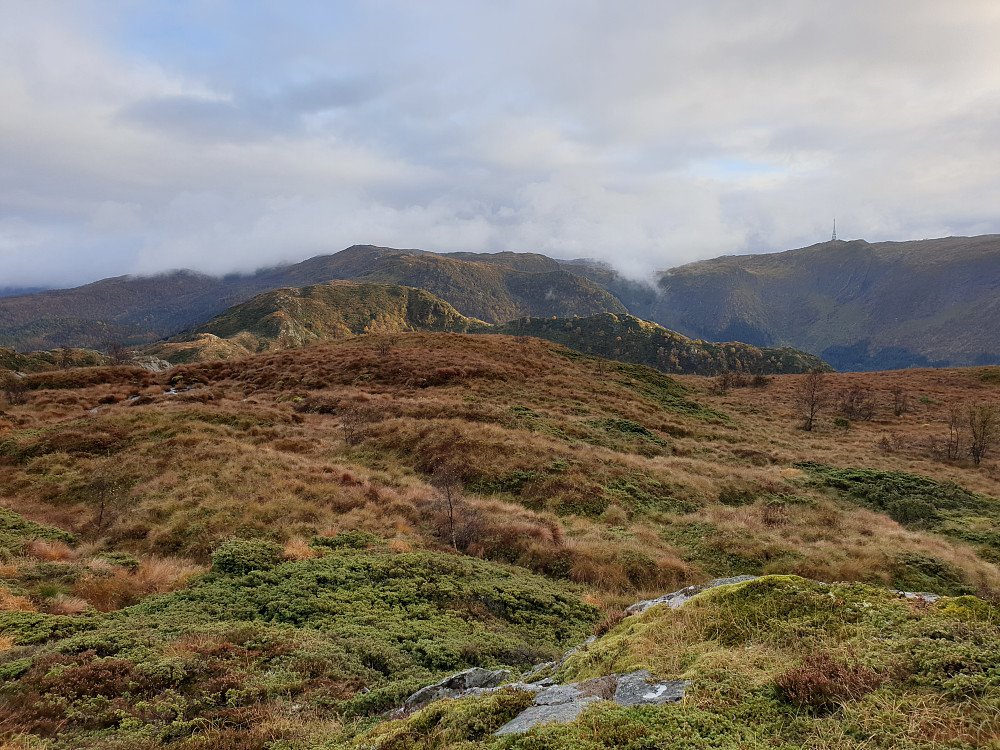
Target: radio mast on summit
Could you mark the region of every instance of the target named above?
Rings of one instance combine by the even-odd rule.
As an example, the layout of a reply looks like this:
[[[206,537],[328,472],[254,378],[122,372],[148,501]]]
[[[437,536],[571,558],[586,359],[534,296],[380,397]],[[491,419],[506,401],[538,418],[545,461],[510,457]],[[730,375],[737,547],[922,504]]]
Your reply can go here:
[[[837,241],[836,224],[836,220],[834,216],[833,224],[833,228],[832,237],[831,241]]]

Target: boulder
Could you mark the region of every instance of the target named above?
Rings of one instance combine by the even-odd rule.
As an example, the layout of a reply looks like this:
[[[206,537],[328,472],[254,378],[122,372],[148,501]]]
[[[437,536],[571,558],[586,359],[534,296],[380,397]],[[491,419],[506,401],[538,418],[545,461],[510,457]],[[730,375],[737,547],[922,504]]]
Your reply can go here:
[[[632,673],[622,675],[618,677],[616,688],[613,699],[617,704],[624,706],[651,705],[660,705],[671,702],[678,702],[682,700],[686,689],[691,683],[687,681],[666,681],[650,682],[652,676],[648,670],[640,670]]]
[[[403,707],[408,710],[413,710],[436,700],[444,698],[456,698],[471,693],[474,689],[495,688],[511,677],[510,670],[490,670],[479,668],[473,668],[448,677],[435,684],[420,689],[407,698]]]
[[[554,685],[538,692],[531,706],[498,730],[497,735],[520,733],[549,722],[567,722],[576,719],[588,704],[598,700],[610,700],[623,706],[658,705],[683,700],[685,689],[691,684],[686,681],[661,681],[651,682],[651,673],[647,670],[639,670],[628,674],[617,674],[565,685]]]
[[[548,704],[530,707],[495,732],[495,735],[501,735],[523,733],[534,727],[553,722],[569,722],[575,720],[589,703],[600,700],[598,697],[585,697],[574,701],[558,704]]]

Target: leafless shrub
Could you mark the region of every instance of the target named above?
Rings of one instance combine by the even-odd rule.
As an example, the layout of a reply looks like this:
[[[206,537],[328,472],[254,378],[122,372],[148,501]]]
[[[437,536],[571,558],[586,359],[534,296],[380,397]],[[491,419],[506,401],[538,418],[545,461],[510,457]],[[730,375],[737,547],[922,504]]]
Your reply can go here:
[[[869,390],[856,386],[839,391],[837,408],[847,419],[858,421],[870,421],[875,415],[877,404],[874,394]]]
[[[727,370],[722,372],[714,378],[710,388],[714,393],[725,394],[731,389],[740,388],[764,388],[771,382],[769,377],[762,375],[752,375]]]
[[[951,409],[949,413],[948,434],[943,445],[943,455],[948,460],[954,461],[959,459],[963,454],[964,428],[962,410],[956,407]]]
[[[1000,433],[1000,411],[995,404],[979,404],[967,406],[965,412],[966,423],[969,430],[969,452],[972,457],[974,464],[978,466],[986,453],[992,447]]]
[[[394,337],[382,337],[379,341],[376,347],[376,351],[380,357],[387,357],[392,352],[393,348],[397,343],[397,339]]]
[[[897,385],[892,388],[893,407],[893,414],[897,417],[901,416],[909,410],[909,395],[901,385]]]
[[[340,404],[336,411],[340,418],[345,441],[350,446],[356,445],[364,441],[368,436],[368,432],[371,425],[380,421],[384,415],[378,407],[371,403],[359,401],[348,401]]]
[[[457,550],[458,548],[456,526],[456,510],[462,502],[462,479],[460,473],[447,464],[439,464],[434,469],[431,481],[432,486],[436,489],[446,506],[448,533],[452,547]]]
[[[904,449],[906,445],[904,437],[898,433],[884,433],[875,443],[876,448],[886,453],[892,453],[900,451]]]
[[[26,404],[27,386],[23,378],[12,372],[4,372],[0,374],[0,387],[3,390],[9,405],[13,406]]]
[[[800,666],[793,667],[776,678],[775,683],[785,700],[800,707],[824,711],[836,709],[844,701],[858,699],[875,690],[885,681],[886,677],[869,668],[857,664],[851,665],[841,663],[825,652],[805,657]]]
[[[114,365],[124,365],[128,363],[132,360],[132,352],[125,346],[123,342],[115,338],[107,338],[103,343],[105,351]]]

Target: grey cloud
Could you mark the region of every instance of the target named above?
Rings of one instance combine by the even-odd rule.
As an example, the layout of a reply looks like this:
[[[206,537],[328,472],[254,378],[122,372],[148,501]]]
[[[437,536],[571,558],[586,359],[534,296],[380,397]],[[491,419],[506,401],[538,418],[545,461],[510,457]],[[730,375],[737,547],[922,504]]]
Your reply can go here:
[[[826,238],[835,212],[844,235],[876,240],[998,230],[1000,89],[1000,6],[985,2],[791,0],[603,3],[567,0],[470,3],[455,1],[310,4],[260,20],[245,12],[230,26],[213,26],[219,48],[135,50],[109,32],[117,14],[105,9],[97,25],[49,0],[19,6],[22,42],[0,31],[0,283],[37,283],[49,268],[85,281],[105,272],[156,271],[183,264],[214,273],[297,259],[364,241],[440,250],[527,250],[610,259],[633,275],[720,253],[784,249]],[[234,8],[209,3],[188,22],[220,24]],[[29,60],[32,45],[49,52]]]
[[[169,135],[221,141],[241,141],[259,138],[289,130],[293,119],[269,107],[250,106],[232,101],[211,99],[189,96],[172,96],[143,100],[129,105],[120,112],[120,116],[125,122],[161,131]]]

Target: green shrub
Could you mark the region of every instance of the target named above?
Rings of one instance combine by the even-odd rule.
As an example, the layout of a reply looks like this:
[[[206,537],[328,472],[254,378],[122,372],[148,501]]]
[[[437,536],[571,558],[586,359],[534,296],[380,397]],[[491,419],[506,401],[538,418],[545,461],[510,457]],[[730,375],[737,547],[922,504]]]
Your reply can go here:
[[[224,544],[216,550],[212,557],[214,571],[234,575],[243,575],[252,571],[267,570],[275,566],[281,561],[283,548],[271,541],[262,539],[244,540],[237,539]]]
[[[891,518],[899,523],[909,525],[923,523],[933,523],[937,518],[937,513],[933,505],[925,500],[918,498],[903,498],[888,503],[887,510]]]
[[[1000,499],[972,492],[950,482],[941,482],[924,476],[900,472],[861,468],[837,468],[811,462],[804,462],[795,465],[807,472],[814,484],[835,489],[841,492],[846,499],[875,511],[885,513],[901,523],[923,525],[933,531],[981,546],[981,554],[988,559],[997,559],[1000,555],[1000,535],[994,529],[1000,525]]]
[[[330,549],[364,549],[381,544],[384,540],[370,532],[344,531],[331,536],[316,536],[310,541],[311,546],[324,547]]]
[[[139,560],[132,555],[124,552],[106,552],[100,554],[99,558],[105,560],[113,565],[122,567],[132,572],[137,571],[140,565]]]

